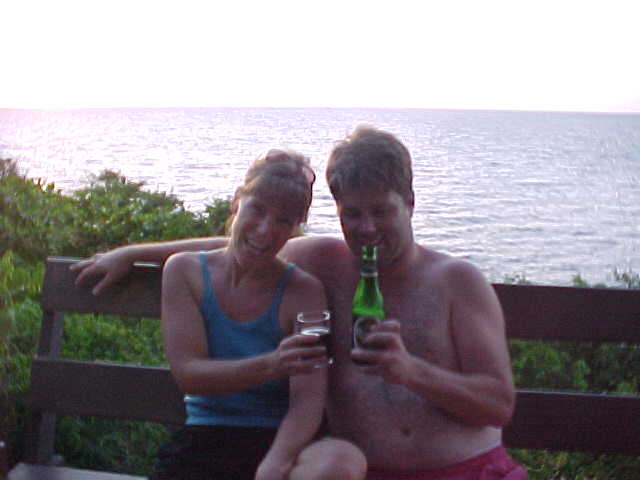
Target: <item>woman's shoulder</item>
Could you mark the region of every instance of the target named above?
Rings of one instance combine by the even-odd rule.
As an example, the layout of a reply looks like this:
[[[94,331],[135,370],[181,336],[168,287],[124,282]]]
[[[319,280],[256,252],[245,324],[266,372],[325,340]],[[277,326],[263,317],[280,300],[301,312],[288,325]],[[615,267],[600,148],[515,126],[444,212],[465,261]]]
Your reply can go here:
[[[166,261],[162,270],[171,274],[187,273],[201,271],[203,264],[213,267],[221,260],[221,253],[218,249],[211,251],[196,251],[180,252],[172,254]]]
[[[178,252],[170,255],[167,259],[164,264],[164,270],[170,269],[183,268],[200,262],[201,252],[195,252],[189,251],[187,252]]]

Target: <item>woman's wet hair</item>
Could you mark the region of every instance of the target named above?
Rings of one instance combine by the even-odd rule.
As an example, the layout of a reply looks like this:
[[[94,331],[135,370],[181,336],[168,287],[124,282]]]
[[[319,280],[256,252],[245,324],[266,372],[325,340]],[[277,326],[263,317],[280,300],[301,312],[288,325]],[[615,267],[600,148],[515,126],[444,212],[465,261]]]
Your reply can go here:
[[[270,202],[280,208],[294,224],[301,224],[306,222],[308,212],[312,199],[313,184],[315,180],[315,175],[310,165],[309,158],[295,151],[282,149],[271,149],[253,162],[246,173],[243,185],[237,188],[231,204],[230,214],[226,227],[227,233],[230,233],[230,227],[237,211],[240,198],[245,195],[256,195],[268,198]]]

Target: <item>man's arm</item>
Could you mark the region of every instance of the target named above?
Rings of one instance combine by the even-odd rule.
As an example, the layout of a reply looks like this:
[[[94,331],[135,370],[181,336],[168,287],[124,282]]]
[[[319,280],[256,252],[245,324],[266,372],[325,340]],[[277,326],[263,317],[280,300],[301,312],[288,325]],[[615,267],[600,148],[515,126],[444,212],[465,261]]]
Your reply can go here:
[[[86,260],[76,263],[70,269],[79,273],[75,284],[81,284],[96,276],[104,276],[93,288],[93,294],[98,295],[105,289],[127,275],[135,262],[146,262],[163,263],[171,254],[184,251],[191,251],[210,250],[227,246],[228,237],[205,237],[163,242],[136,244],[116,248],[105,253],[99,253]]]
[[[429,400],[431,404],[466,424],[481,426],[485,425],[502,426],[508,422],[513,412],[515,397],[510,361],[504,331],[504,322],[500,304],[491,286],[476,268],[465,262],[456,262],[447,274],[446,282],[451,293],[450,318],[454,349],[459,371],[442,367],[424,358],[412,355],[407,351],[401,336],[400,322],[392,320],[378,324],[367,338],[367,343],[381,350],[358,350],[353,357],[375,364],[362,370],[367,373],[381,375],[387,382],[403,385]],[[461,296],[455,292],[465,292]]]
[[[456,292],[452,300],[451,311],[452,334],[462,375],[466,378],[467,384],[462,386],[467,388],[459,404],[455,406],[462,416],[471,422],[486,423],[496,426],[503,426],[510,420],[515,404],[515,391],[505,331],[505,324],[502,309],[494,289],[477,268],[466,262],[457,262],[449,277],[450,291]]]
[[[98,295],[104,290],[127,275],[135,262],[142,262],[163,263],[171,255],[177,252],[211,250],[225,247],[228,243],[228,237],[203,237],[161,242],[135,244],[119,247],[104,253],[98,253],[88,259],[78,262],[71,267],[72,271],[79,272],[75,284],[83,284],[91,278],[99,276],[104,277],[93,287],[93,294]],[[311,253],[317,245],[324,245],[330,242],[344,244],[335,239],[304,237],[299,237],[289,240],[281,252],[283,258],[294,262],[306,270],[314,273],[313,265],[308,265],[309,261],[315,257]]]

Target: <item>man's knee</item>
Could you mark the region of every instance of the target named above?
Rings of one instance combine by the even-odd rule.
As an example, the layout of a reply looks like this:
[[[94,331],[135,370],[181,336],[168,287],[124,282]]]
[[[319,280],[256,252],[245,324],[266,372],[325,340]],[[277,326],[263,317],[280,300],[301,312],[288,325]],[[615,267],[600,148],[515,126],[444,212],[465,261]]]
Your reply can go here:
[[[366,477],[367,463],[364,454],[353,444],[344,440],[332,438],[326,438],[310,445],[301,452],[289,478],[291,480],[361,480]]]

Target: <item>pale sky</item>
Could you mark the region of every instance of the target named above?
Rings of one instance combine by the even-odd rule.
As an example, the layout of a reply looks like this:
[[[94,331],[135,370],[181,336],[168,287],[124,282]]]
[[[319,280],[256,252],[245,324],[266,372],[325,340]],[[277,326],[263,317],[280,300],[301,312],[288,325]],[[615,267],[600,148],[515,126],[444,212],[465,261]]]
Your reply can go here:
[[[0,108],[178,107],[259,106],[288,107],[390,107],[640,112],[640,0],[471,1],[385,0],[260,0],[193,1],[131,0],[73,1],[0,0]]]

